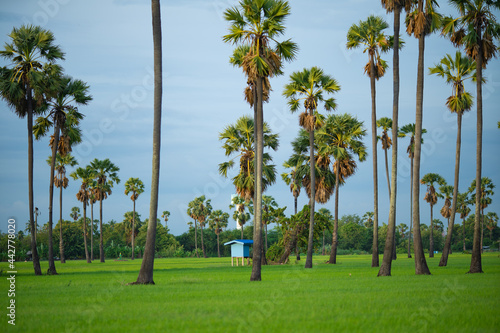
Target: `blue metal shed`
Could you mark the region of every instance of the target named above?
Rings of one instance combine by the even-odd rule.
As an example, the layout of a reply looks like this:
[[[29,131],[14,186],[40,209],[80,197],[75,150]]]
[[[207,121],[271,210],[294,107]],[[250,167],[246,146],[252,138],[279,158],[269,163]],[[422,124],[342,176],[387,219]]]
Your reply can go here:
[[[232,265],[234,265],[233,258],[237,258],[236,262],[238,267],[238,259],[242,257],[242,266],[244,258],[249,258],[250,249],[250,245],[254,244],[253,243],[253,240],[241,239],[237,240],[234,240],[223,244],[226,245],[231,245],[231,249]]]

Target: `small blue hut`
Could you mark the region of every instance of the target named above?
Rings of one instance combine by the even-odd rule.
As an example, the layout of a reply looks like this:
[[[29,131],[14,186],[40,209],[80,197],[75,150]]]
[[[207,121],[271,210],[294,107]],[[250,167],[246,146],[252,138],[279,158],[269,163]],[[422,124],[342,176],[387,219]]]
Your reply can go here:
[[[237,267],[239,264],[239,258],[243,259],[242,260],[242,267],[244,264],[244,258],[247,258],[247,263],[249,264],[250,245],[254,244],[253,243],[253,240],[241,239],[237,240],[234,240],[223,244],[226,245],[231,245],[231,262],[233,267],[234,265],[234,258],[236,258]]]

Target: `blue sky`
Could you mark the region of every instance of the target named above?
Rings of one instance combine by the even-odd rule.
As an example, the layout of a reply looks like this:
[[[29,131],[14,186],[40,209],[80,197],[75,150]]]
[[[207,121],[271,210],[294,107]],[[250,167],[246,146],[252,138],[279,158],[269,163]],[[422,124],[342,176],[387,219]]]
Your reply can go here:
[[[132,202],[124,193],[124,182],[131,177],[140,177],[147,189],[138,199],[136,208],[142,220],[148,217],[151,177],[153,105],[151,7],[148,1],[127,0],[123,1],[26,0],[4,2],[0,11],[0,45],[4,45],[12,28],[29,23],[42,26],[52,31],[66,55],[61,63],[66,73],[89,84],[94,101],[79,110],[87,115],[82,123],[84,142],[72,150],[81,167],[96,159],[108,158],[119,167],[121,182],[113,188],[113,193],[103,204],[103,221],[122,221],[125,212],[132,210]],[[212,200],[213,208],[229,211],[230,196],[235,192],[230,180],[218,175],[218,164],[226,160],[217,133],[243,115],[253,112],[242,98],[246,80],[240,70],[231,66],[228,61],[234,46],[224,44],[221,37],[227,33],[228,24],[222,18],[223,10],[238,3],[233,0],[185,0],[181,1],[162,1],[163,56],[164,80],[159,216],[164,209],[171,212],[169,226],[173,234],[178,235],[188,229],[187,203],[203,193]],[[296,60],[284,66],[285,75],[270,80],[273,90],[269,103],[265,105],[265,120],[280,137],[280,148],[272,154],[279,173],[285,172],[282,164],[291,154],[290,143],[299,131],[298,114],[291,114],[281,93],[291,72],[318,65],[340,83],[341,91],[335,95],[338,106],[337,113],[353,113],[370,128],[371,104],[369,78],[362,72],[368,56],[360,50],[349,51],[345,48],[347,29],[372,14],[382,16],[390,25],[386,32],[392,34],[392,19],[381,7],[379,1],[363,0],[336,2],[325,0],[290,0],[292,13],[287,21],[286,38],[291,38],[301,47]],[[0,230],[6,232],[8,218],[15,218],[23,230],[28,219],[27,146],[26,120],[19,118],[0,100],[0,142],[2,171],[0,175]],[[426,75],[425,80],[424,103],[424,127],[428,132],[424,138],[421,173],[438,172],[452,185],[454,168],[457,118],[449,113],[444,104],[451,91],[442,78]],[[487,83],[483,89],[484,130],[483,149],[483,174],[499,185],[499,143],[500,67],[498,59],[493,59],[485,72]],[[341,189],[339,214],[362,214],[373,209],[373,192],[371,156]],[[402,37],[407,43],[401,52],[400,125],[414,122],[416,85],[417,41],[402,30]],[[38,221],[44,223],[48,220],[49,167],[45,161],[49,155],[48,137],[35,143],[35,205],[42,211]],[[472,110],[464,116],[461,166],[460,191],[465,191],[475,176],[475,145],[476,111]],[[399,140],[399,165],[397,223],[409,223],[409,160],[405,151],[410,139]],[[377,117],[392,117],[392,54],[385,54],[390,68],[387,75],[377,82]],[[446,54],[456,52],[450,42],[437,34],[426,39],[425,68],[433,66]],[[379,222],[387,222],[389,204],[383,155],[379,149]],[[288,215],[293,211],[293,197],[279,176],[277,182],[265,193],[273,196],[281,206],[288,206]],[[82,207],[75,197],[79,183],[70,179],[70,186],[64,191],[63,216],[67,220],[72,206]],[[426,188],[421,186],[421,222],[429,224],[429,207],[423,200]],[[498,188],[492,205],[486,210],[500,212],[500,197]],[[457,15],[445,2],[440,0],[442,13]],[[303,191],[299,198],[299,208],[309,202]],[[371,155],[371,131],[364,140]],[[443,200],[436,204],[434,215],[438,217]],[[475,96],[475,87],[468,82],[465,87]],[[323,206],[333,211],[332,200]],[[10,65],[1,58],[0,65]],[[234,228],[237,222],[231,221],[230,228]],[[58,211],[57,199],[53,210]]]

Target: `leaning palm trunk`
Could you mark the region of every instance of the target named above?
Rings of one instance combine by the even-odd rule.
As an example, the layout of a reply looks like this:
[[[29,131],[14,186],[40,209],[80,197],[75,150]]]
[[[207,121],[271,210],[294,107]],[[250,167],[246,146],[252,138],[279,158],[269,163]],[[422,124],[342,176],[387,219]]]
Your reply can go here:
[[[56,156],[59,140],[59,131],[58,122],[56,119],[54,126],[54,137],[52,150],[51,167],[50,173],[49,192],[49,210],[48,233],[48,259],[49,267],[47,273],[49,275],[57,275],[54,259],[52,229],[53,231],[53,203],[54,187],[55,165]]]
[[[372,267],[379,267],[378,240],[378,181],[377,158],[377,142],[376,109],[376,94],[375,75],[374,56],[370,54],[370,83],[371,87],[372,109],[372,115],[371,113],[372,121],[372,128],[373,172],[374,194],[374,222],[372,254]]]
[[[60,220],[59,218],[60,228],[59,227],[60,235],[59,245],[60,255],[60,259],[61,263],[65,263],[64,251],[63,232],[63,228],[62,209],[62,198],[63,200],[62,194],[63,188],[62,183],[61,181],[60,194],[60,199],[59,197],[60,203]]]
[[[442,255],[438,266],[447,266],[448,256],[451,252],[451,247],[452,233],[454,225],[456,211],[458,191],[459,181],[460,158],[461,148],[461,138],[462,116],[462,112],[457,112],[457,124],[458,128],[457,130],[456,153],[455,168],[454,183],[453,198],[451,210],[451,215],[449,219],[448,226],[447,235]]]
[[[415,266],[415,275],[427,275],[431,274],[426,262],[422,242],[420,228],[420,206],[419,208],[420,186],[419,182],[420,176],[421,148],[423,112],[423,99],[424,77],[424,60],[425,36],[422,32],[418,39],[419,53],[418,59],[417,76],[416,109],[415,134],[415,142],[413,176],[413,232],[414,244]],[[419,0],[419,7],[421,13],[423,6],[423,1]]]
[[[315,189],[316,185],[315,178],[315,168],[314,145],[314,128],[311,128],[309,133],[310,155],[310,182],[311,186],[310,195],[310,220],[309,227],[308,244],[305,268],[312,268],[313,243],[314,239],[314,222],[315,200]],[[311,109],[310,116],[313,116]]]
[[[330,254],[330,258],[328,262],[328,263],[332,264],[336,264],[336,258],[338,242],[338,207],[339,197],[338,199],[339,193],[339,179],[340,161],[338,161],[338,164],[336,169],[336,173],[335,196],[335,205],[334,216],[335,214],[334,221],[334,227],[332,235],[332,245]]]
[[[401,7],[396,3],[394,10],[394,36],[393,61],[394,65],[393,70],[393,112],[392,133],[393,141],[392,154],[391,185],[389,189],[390,201],[389,221],[384,251],[383,261],[379,271],[378,276],[390,276],[391,274],[392,259],[395,259],[395,225],[397,189],[397,153],[398,117],[399,95],[399,41],[400,17]],[[388,176],[387,163],[387,149],[386,152],[386,171]]]
[[[154,53],[154,116],[153,139],[152,179],[150,208],[147,234],[144,254],[139,275],[135,284],[154,284],[153,277],[154,258],[156,231],[159,181],[160,161],[161,129],[161,113],[162,91],[162,60],[161,37],[161,19],[160,4],[159,0],[152,0],[152,23],[153,31]]]

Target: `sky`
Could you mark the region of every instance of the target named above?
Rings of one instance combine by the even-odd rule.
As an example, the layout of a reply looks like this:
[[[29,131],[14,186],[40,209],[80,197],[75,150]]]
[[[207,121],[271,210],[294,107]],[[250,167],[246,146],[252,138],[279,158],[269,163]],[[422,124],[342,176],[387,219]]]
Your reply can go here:
[[[125,212],[132,210],[132,201],[124,193],[124,183],[131,177],[138,177],[145,183],[145,191],[135,203],[142,220],[148,218],[151,184],[153,109],[153,52],[150,1],[129,0],[83,1],[67,0],[3,1],[0,11],[0,44],[2,49],[12,28],[31,23],[53,31],[57,43],[65,53],[65,60],[60,62],[66,74],[89,83],[93,101],[78,109],[86,115],[81,124],[84,142],[73,148],[73,154],[82,168],[95,158],[109,158],[119,169],[120,183],[114,186],[112,195],[103,202],[103,220],[121,222]],[[238,3],[233,0],[161,1],[163,72],[162,137],[158,217],[166,210],[172,212],[167,225],[175,236],[187,231],[190,219],[186,213],[188,202],[204,194],[216,209],[229,210],[230,199],[235,190],[230,179],[218,175],[218,164],[227,160],[218,137],[223,128],[252,111],[242,96],[247,81],[241,71],[228,63],[234,46],[223,42],[221,37],[228,33],[228,24],[223,18],[224,10]],[[373,188],[371,154],[371,100],[369,78],[362,72],[368,56],[360,50],[347,50],[345,46],[348,28],[371,15],[379,15],[389,23],[387,34],[393,34],[393,18],[382,9],[379,1],[367,0],[338,1],[320,0],[290,0],[291,14],[287,20],[284,39],[291,38],[300,48],[295,60],[284,65],[284,75],[271,79],[272,91],[269,102],[264,107],[264,118],[274,133],[279,133],[280,147],[272,156],[279,174],[286,171],[281,165],[293,153],[290,144],[299,131],[298,115],[290,112],[281,91],[292,73],[317,65],[339,82],[341,90],[333,95],[338,105],[336,113],[351,113],[363,121],[368,131],[365,140],[369,156],[340,190],[339,216],[373,211]],[[0,99],[0,231],[6,232],[8,218],[15,218],[18,230],[24,230],[29,219],[27,168],[27,139],[26,120],[18,118]],[[428,129],[422,151],[421,177],[430,171],[441,175],[453,185],[456,137],[456,117],[447,110],[445,101],[452,89],[441,77],[425,75],[423,128]],[[494,58],[484,72],[487,82],[483,89],[484,130],[483,145],[483,175],[500,185],[499,165],[500,131],[497,127],[500,116],[500,63]],[[400,54],[400,126],[415,122],[417,50],[417,41],[402,29],[401,35],[406,44]],[[40,209],[39,224],[48,221],[49,169],[46,159],[51,154],[47,136],[34,144],[34,205]],[[475,177],[476,117],[475,107],[464,115],[459,192],[466,191]],[[410,165],[406,149],[410,139],[399,139],[398,162],[397,222],[409,225],[410,207]],[[377,82],[377,117],[392,117],[392,52],[382,56],[390,64],[387,74]],[[426,38],[425,68],[433,66],[447,53],[454,54],[455,50],[448,40],[436,34]],[[388,222],[389,202],[383,154],[379,145],[378,157],[379,183],[379,223]],[[293,213],[293,198],[287,186],[278,175],[277,182],[264,193],[273,196],[281,207],[287,206],[287,214]],[[72,206],[82,207],[76,196],[80,183],[71,179],[63,197],[63,218],[68,220]],[[421,185],[421,223],[430,224],[430,207],[423,199],[426,189]],[[500,213],[500,195],[498,187],[492,203],[486,210]],[[440,1],[440,13],[458,15],[445,1]],[[434,217],[445,221],[438,212],[445,201],[439,200],[434,209]],[[309,202],[303,190],[299,197],[299,208]],[[54,221],[58,220],[59,203],[56,195],[54,206]],[[316,205],[334,211],[334,197],[326,205]],[[475,86],[468,81],[465,88],[475,96]],[[0,59],[0,66],[11,66],[6,60]],[[237,223],[231,219],[228,228],[235,228]]]

